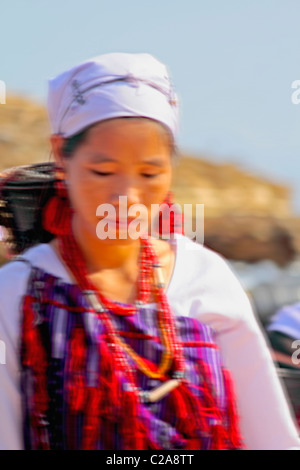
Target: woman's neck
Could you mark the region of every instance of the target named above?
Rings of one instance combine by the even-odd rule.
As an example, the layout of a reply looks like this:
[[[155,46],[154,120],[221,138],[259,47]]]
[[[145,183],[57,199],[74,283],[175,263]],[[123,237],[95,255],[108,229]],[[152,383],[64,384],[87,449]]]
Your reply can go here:
[[[136,283],[138,278],[139,270],[138,266],[140,249],[140,240],[134,240],[130,243],[126,244],[109,244],[92,236],[90,232],[82,229],[83,224],[79,224],[74,218],[73,227],[73,233],[76,241],[83,255],[89,275],[90,280],[96,284],[103,294],[112,299],[127,303],[132,303],[131,300],[135,298],[136,290]],[[175,258],[176,246],[165,241],[161,240],[152,239],[152,244],[161,264],[166,285],[167,286],[171,278],[175,262]],[[50,243],[60,258],[59,240],[56,238]]]
[[[110,243],[109,241],[99,239],[88,231],[84,227],[75,216],[72,221],[73,235],[83,255],[89,273],[93,274],[104,269],[119,269],[133,264],[137,265],[140,249],[140,240],[130,240],[130,242],[114,240]]]

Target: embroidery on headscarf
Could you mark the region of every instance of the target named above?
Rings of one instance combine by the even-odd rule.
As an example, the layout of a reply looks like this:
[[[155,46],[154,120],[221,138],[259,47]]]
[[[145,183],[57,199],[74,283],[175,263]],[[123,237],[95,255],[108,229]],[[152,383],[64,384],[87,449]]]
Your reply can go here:
[[[86,100],[84,99],[83,94],[80,90],[79,88],[79,84],[78,80],[73,80],[72,84],[73,90],[73,94],[74,100],[78,103],[82,105],[85,104]]]

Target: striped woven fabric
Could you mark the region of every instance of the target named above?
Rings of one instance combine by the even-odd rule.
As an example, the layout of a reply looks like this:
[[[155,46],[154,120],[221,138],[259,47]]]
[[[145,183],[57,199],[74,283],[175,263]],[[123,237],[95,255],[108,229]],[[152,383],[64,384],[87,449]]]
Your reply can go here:
[[[80,378],[69,377],[73,332],[80,327],[87,337],[87,353],[85,362],[84,377],[85,387],[93,389],[97,381],[97,373],[101,359],[99,352],[99,345],[105,338],[105,331],[100,318],[88,305],[85,297],[76,285],[69,284],[39,268],[32,267],[24,302],[30,301],[37,316],[35,321],[45,347],[46,359],[45,381],[43,385],[48,392],[43,419],[35,427],[31,415],[35,380],[30,361],[26,361],[24,350],[22,354],[22,380],[24,423],[24,440],[26,449],[40,448],[41,437],[47,448],[58,450],[71,449],[80,449],[85,446],[82,441],[87,409],[94,409],[90,414],[93,448],[107,450],[125,448],[119,431],[118,410],[113,408],[109,394],[105,397],[106,405],[102,410],[100,418],[95,425],[95,405],[86,398],[84,406],[79,404],[72,408],[69,402],[68,385],[73,379],[77,384],[75,401],[80,402],[81,386]],[[176,319],[178,334],[184,347],[187,379],[194,393],[201,398],[205,385],[211,387],[215,403],[205,404],[203,420],[207,424],[198,432],[199,446],[194,448],[208,449],[212,448],[213,428],[222,422],[225,429],[230,429],[231,424],[229,415],[224,376],[220,355],[211,328],[192,318],[182,316]],[[139,417],[148,435],[148,448],[165,449],[187,449],[186,437],[177,427],[177,414],[183,410],[176,409],[167,396],[155,403],[139,403]],[[129,316],[121,316],[113,315],[113,320],[121,336],[137,353],[156,364],[160,362],[162,350],[156,318],[155,304],[140,307],[137,314]],[[137,371],[137,380],[139,388],[146,391],[158,386],[161,382],[149,378]],[[235,444],[228,436],[224,448],[235,448]],[[43,410],[43,390],[40,390],[40,405]],[[204,376],[200,364],[205,364],[206,376]],[[41,356],[40,352],[33,353],[36,356]],[[191,424],[194,416],[189,416]]]

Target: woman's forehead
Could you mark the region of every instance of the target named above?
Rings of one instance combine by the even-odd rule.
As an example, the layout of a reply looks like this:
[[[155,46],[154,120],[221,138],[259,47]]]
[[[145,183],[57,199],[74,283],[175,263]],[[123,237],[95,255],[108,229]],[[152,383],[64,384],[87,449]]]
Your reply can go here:
[[[168,135],[168,130],[164,125],[159,122],[152,119],[141,117],[122,117],[118,118],[115,118],[99,122],[90,127],[89,134],[99,134],[111,132],[118,133],[126,132],[131,131],[136,134],[140,133],[148,133],[164,135]]]
[[[84,142],[86,146],[103,148],[108,147],[112,149],[119,147],[127,147],[127,146],[135,148],[144,147],[146,149],[166,147],[172,146],[172,137],[163,125],[155,121],[144,118],[118,118],[96,124],[89,129]]]

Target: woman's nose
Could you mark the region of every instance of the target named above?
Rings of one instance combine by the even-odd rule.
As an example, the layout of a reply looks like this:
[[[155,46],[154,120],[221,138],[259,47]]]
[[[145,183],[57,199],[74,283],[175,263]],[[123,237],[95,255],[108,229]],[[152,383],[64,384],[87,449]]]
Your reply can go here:
[[[124,202],[126,197],[127,201],[127,205],[129,206],[134,204],[138,204],[140,203],[140,199],[139,194],[140,194],[140,190],[134,178],[130,179],[132,178],[124,180],[124,179],[117,184],[112,197],[113,201],[112,204],[118,203],[118,204],[122,201],[118,200],[121,198]]]

